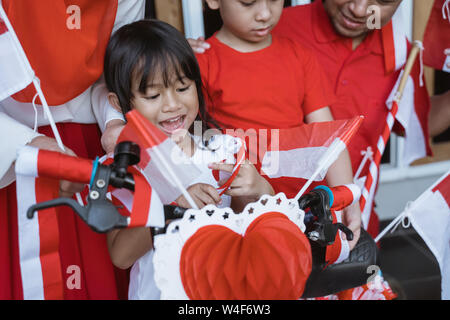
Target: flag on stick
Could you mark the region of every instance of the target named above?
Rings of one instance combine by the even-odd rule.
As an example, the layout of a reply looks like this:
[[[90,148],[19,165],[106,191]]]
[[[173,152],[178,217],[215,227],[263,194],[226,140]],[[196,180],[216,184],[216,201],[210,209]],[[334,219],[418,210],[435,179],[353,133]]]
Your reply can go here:
[[[33,70],[5,12],[0,1],[0,101],[13,94],[23,89],[32,82],[42,103],[43,108],[59,147],[63,150],[65,150],[63,143],[48,105],[38,79],[35,75]]]
[[[426,50],[424,52],[424,64],[438,70],[442,70],[450,73],[450,56],[445,55],[444,50],[450,47],[450,12],[449,8],[450,2],[447,0],[435,0],[427,25],[424,36],[424,46]]]
[[[309,179],[294,199],[298,200],[314,180],[322,180],[325,176],[328,169],[346,147],[353,136],[357,131],[363,120],[362,115],[349,120],[339,120],[327,122],[318,122],[291,129],[283,129],[279,131],[279,145],[277,146],[271,143],[271,150],[265,153],[262,158],[262,170],[271,178],[290,177]],[[272,134],[272,142],[274,138]]]
[[[127,123],[120,136],[117,142],[124,141],[132,141],[138,144],[141,148],[141,160],[138,166],[142,168],[152,187],[158,194],[164,204],[170,204],[182,194],[192,207],[197,209],[195,203],[189,194],[186,189],[201,173],[200,169],[192,162],[174,142],[154,125],[144,117],[136,110],[132,110],[126,114]]]
[[[405,127],[411,129],[414,124],[418,124],[418,121],[409,121],[411,117],[415,115],[414,108],[414,90],[413,83],[411,89],[411,81],[410,74],[416,59],[421,49],[420,45],[415,43],[409,57],[404,70],[401,73],[397,84],[393,91],[394,92],[388,100],[387,105],[389,112],[385,121],[383,130],[378,140],[377,147],[374,152],[373,159],[370,163],[369,170],[362,191],[360,202],[363,224],[366,230],[369,224],[373,198],[377,183],[379,166],[394,124],[396,117],[404,120]],[[402,97],[407,86],[405,100],[402,102]],[[420,144],[421,139],[415,139],[416,146]],[[415,153],[410,151],[410,154]],[[411,132],[411,130],[406,131]]]
[[[377,242],[387,233],[392,230],[406,218],[408,218],[414,228],[424,241],[435,256],[439,264],[442,278],[441,283],[442,300],[450,300],[450,170],[434,184],[429,188],[414,201],[408,204],[405,210],[388,225],[379,235],[375,240]]]
[[[326,122],[319,122],[308,124],[293,128],[276,130],[271,133],[270,143],[265,146],[261,143],[260,150],[261,167],[262,173],[270,178],[289,177],[305,179],[310,179],[319,181],[323,179],[329,166],[334,162],[356,132],[363,121],[363,117],[358,116],[350,120],[338,120]]]

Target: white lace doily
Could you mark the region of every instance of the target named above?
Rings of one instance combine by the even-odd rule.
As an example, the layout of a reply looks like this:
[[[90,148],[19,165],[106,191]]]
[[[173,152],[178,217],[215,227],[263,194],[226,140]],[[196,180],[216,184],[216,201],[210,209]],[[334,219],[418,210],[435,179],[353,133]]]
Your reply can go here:
[[[156,284],[161,291],[161,299],[178,300],[185,299],[189,299],[183,287],[180,272],[180,260],[182,249],[187,240],[200,228],[209,225],[217,225],[224,226],[237,233],[243,236],[249,226],[255,219],[264,214],[270,212],[278,212],[285,215],[304,232],[306,228],[304,224],[304,211],[299,208],[298,204],[295,200],[287,199],[284,193],[280,193],[274,196],[263,195],[257,202],[247,204],[242,213],[236,214],[231,208],[218,208],[215,206],[209,205],[200,210],[191,209],[186,211],[182,219],[176,220],[170,223],[165,234],[155,236],[154,243],[155,251],[153,259],[154,267],[155,271],[154,275]]]

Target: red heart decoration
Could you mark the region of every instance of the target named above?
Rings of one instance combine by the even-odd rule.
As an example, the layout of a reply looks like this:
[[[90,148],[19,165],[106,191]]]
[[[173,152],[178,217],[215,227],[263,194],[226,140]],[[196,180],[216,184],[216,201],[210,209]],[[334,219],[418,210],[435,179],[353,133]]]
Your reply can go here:
[[[249,225],[244,237],[223,226],[213,225],[202,227],[192,236],[185,243],[181,253],[180,264],[180,275],[186,294],[190,299],[201,300],[252,300],[299,299],[302,295],[304,288],[312,267],[311,247],[305,235],[298,227],[283,214],[276,212],[269,212],[260,216]]]

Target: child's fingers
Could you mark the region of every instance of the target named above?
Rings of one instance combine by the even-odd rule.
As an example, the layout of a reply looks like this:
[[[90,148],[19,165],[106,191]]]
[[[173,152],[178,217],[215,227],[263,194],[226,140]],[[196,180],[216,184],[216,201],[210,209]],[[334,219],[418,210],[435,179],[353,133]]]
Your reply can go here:
[[[249,194],[245,189],[239,186],[240,187],[231,187],[223,194],[225,194],[232,197],[248,196]]]
[[[209,196],[209,197],[212,201],[213,202],[207,202],[211,204],[216,204],[221,203],[221,198],[218,191],[213,187],[211,185],[203,184],[202,183],[201,188],[205,195]]]
[[[230,164],[220,163],[210,163],[208,166],[209,169],[223,171],[231,173],[233,172],[234,165]]]

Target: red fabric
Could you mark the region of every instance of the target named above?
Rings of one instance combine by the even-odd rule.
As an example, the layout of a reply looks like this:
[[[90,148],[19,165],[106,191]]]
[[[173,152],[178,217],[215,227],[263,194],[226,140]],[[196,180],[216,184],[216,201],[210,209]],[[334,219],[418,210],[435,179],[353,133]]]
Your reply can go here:
[[[424,45],[425,49],[424,54],[424,64],[425,64],[435,69],[442,70],[447,56],[444,54],[444,50],[450,47],[450,22],[448,19],[444,19],[442,13],[442,8],[445,0],[435,0],[430,16],[424,36]]]
[[[62,153],[45,150],[40,150],[38,157],[38,176],[43,176],[48,178],[59,179],[63,178],[68,181],[84,183],[85,184],[89,184],[91,178],[93,167],[93,161],[77,157],[73,157]],[[67,168],[71,168],[71,170],[67,170]]]
[[[60,266],[59,244],[58,211],[56,207],[40,211],[38,216],[39,226],[39,237],[40,259],[44,289],[44,296],[46,300],[62,300],[64,296],[63,291],[64,284],[62,272]],[[48,201],[58,197],[59,184],[56,180],[40,177],[35,180],[36,200],[37,203]]]
[[[8,31],[8,30],[3,20],[0,17],[0,35]]]
[[[283,35],[302,44],[313,51],[319,62],[327,72],[327,77],[332,80],[336,101],[330,107],[335,119],[347,119],[359,115],[364,115],[364,121],[357,134],[348,146],[354,173],[358,169],[363,157],[360,153],[369,146],[376,151],[378,139],[382,132],[384,126],[379,124],[385,121],[388,111],[385,103],[399,75],[399,72],[385,73],[385,58],[381,30],[370,32],[363,42],[353,51],[352,46],[352,39],[339,36],[335,31],[323,6],[322,1],[315,1],[313,4],[293,7],[284,10],[279,23],[274,30],[275,34]],[[420,69],[418,61],[412,71],[412,76],[415,81],[416,112],[421,122],[425,137],[428,137],[427,116],[430,104],[426,87],[419,87],[419,77]],[[369,165],[365,167],[360,176],[366,176]],[[428,154],[432,154],[428,143],[428,139],[426,139]]]
[[[192,236],[188,239],[182,249],[180,261],[180,275],[187,295],[192,299],[208,300],[213,299],[225,300],[282,299],[299,299],[303,293],[307,279],[311,271],[312,265],[311,251],[309,242],[303,232],[283,214],[275,212],[270,212],[262,215],[254,220],[247,229],[244,237],[223,226],[213,225],[201,228]]]
[[[96,81],[102,74],[104,56],[114,23],[118,4],[118,0],[105,0],[101,1],[83,0],[60,1],[48,0],[33,1],[25,0],[3,0],[3,6],[34,71],[39,79],[49,105],[61,105],[81,94]],[[67,10],[70,5],[77,5],[80,10],[80,29],[69,29],[66,24],[72,21],[73,12]],[[31,85],[22,91],[14,95],[15,99],[22,102],[31,102],[36,92],[35,88]],[[80,70],[84,72],[80,78]]]
[[[274,36],[272,44],[265,49],[250,53],[241,53],[220,42],[214,34],[208,41],[212,48],[197,56],[199,63],[205,88],[205,95],[207,99],[207,108],[210,114],[223,129],[229,128],[240,129],[288,128],[298,126],[303,123],[304,116],[316,110],[330,105],[334,98],[331,93],[331,89],[327,85],[327,78],[312,53],[299,45],[283,37]]]
[[[439,192],[445,200],[450,207],[450,177],[448,174],[447,177],[435,187],[432,191],[435,192]]]
[[[64,299],[126,299],[128,287],[127,276],[125,271],[114,268],[111,262],[107,248],[105,235],[93,232],[72,210],[61,206],[58,210],[58,220],[60,236],[60,245],[61,267],[64,285],[72,274],[66,272],[67,268],[72,265],[80,266],[81,272],[81,289],[69,289],[66,285],[64,288]],[[19,261],[17,231],[17,209],[15,183],[0,190],[0,299],[23,299]],[[86,125],[66,123],[57,125],[64,144],[75,152],[78,156],[92,158],[103,153],[100,144],[100,134],[97,125]],[[52,136],[50,126],[38,128],[41,133]]]

